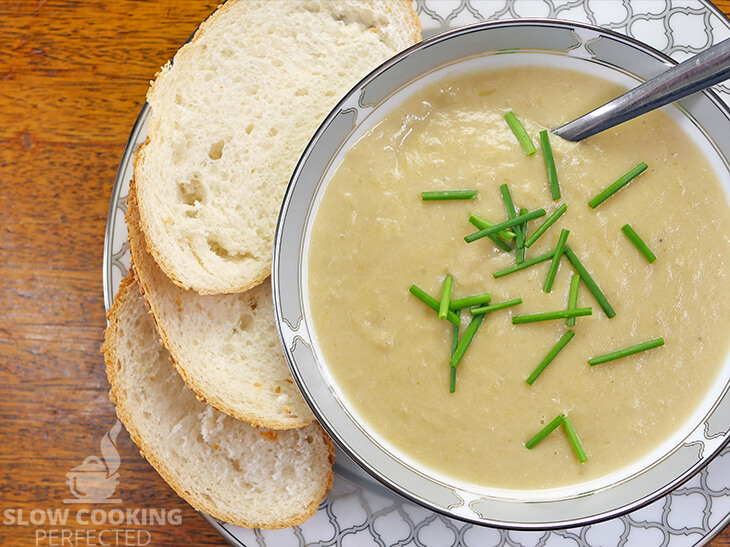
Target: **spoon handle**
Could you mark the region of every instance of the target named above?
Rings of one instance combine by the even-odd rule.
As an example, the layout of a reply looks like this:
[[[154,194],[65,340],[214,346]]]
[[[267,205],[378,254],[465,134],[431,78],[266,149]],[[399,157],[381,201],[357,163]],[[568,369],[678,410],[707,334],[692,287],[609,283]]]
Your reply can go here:
[[[671,68],[602,106],[554,130],[554,134],[571,141],[579,141],[645,113],[730,78],[730,39],[726,39],[701,53]]]

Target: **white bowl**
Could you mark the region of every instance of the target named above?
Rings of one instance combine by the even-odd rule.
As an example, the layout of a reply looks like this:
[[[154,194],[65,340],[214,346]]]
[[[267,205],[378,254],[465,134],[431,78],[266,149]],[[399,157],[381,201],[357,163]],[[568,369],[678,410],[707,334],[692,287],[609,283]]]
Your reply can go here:
[[[329,179],[350,146],[398,102],[446,76],[492,68],[540,64],[582,71],[606,78],[629,87],[654,76],[676,63],[662,54],[630,38],[606,30],[579,23],[534,19],[487,22],[454,30],[418,44],[382,65],[353,88],[323,122],[307,147],[293,175],[284,200],[277,229],[272,276],[277,325],[294,377],[321,424],[344,452],[377,479],[400,494],[435,511],[473,523],[525,530],[560,528],[583,525],[617,516],[653,501],[692,476],[730,441],[730,358],[726,362],[718,380],[687,425],[635,465],[592,482],[536,494],[468,486],[437,477],[402,456],[357,419],[328,370],[317,343],[307,299],[306,266],[309,235],[318,204]],[[730,196],[730,111],[713,93],[707,92],[682,100],[670,113],[701,147],[720,176],[726,195]]]

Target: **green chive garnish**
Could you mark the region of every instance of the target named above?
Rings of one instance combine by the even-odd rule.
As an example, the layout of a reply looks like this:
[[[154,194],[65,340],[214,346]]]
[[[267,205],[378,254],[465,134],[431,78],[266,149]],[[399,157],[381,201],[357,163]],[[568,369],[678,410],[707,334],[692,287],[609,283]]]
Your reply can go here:
[[[547,425],[527,442],[524,446],[528,449],[531,449],[538,445],[541,442],[551,433],[560,426],[563,422],[563,415],[558,415]]]
[[[500,187],[500,191],[502,196],[508,218],[511,219],[515,218],[517,216],[515,207],[507,184],[502,184]]]
[[[552,292],[551,291],[565,247],[568,236],[570,232],[566,229],[562,229],[548,273],[542,290],[546,293]]]
[[[629,224],[625,224],[621,229],[622,231],[627,237],[647,260],[649,263],[653,263],[656,259],[656,257],[646,244]]]
[[[438,314],[439,319],[445,320],[447,317],[449,309],[449,305],[453,283],[452,276],[447,274],[444,280],[443,285],[441,299]]]
[[[414,284],[410,287],[409,292],[415,296],[430,308],[438,313],[440,305],[440,302]],[[455,325],[460,324],[460,319],[454,312],[450,311],[447,314],[447,320]]]
[[[511,239],[515,237],[515,234],[510,231],[504,230],[496,234],[488,236],[499,248],[506,252],[512,252],[512,247],[507,242],[500,238],[508,239],[507,233],[511,235]],[[470,214],[469,221],[480,230],[493,226],[495,224],[475,214]]]
[[[491,227],[496,224],[479,215],[475,213],[472,213],[469,218],[469,220],[473,225],[481,230],[487,228]],[[514,239],[517,235],[512,231],[508,230],[504,230],[497,233],[496,235],[501,238],[508,241]]]
[[[532,246],[542,234],[566,212],[568,205],[563,203],[561,206],[548,216],[540,226],[525,242],[525,247],[528,248]]]
[[[563,425],[566,433],[577,456],[580,462],[584,463],[588,461],[587,455],[568,416],[564,414],[557,416],[546,426],[526,443],[525,446],[528,449],[532,449],[545,439],[551,433],[561,425]]]
[[[430,191],[422,192],[422,201],[448,200],[459,200],[472,199],[476,198],[478,191],[476,190],[448,190],[446,191]]]
[[[631,346],[593,358],[589,359],[588,363],[593,366],[625,357],[637,353],[658,347],[663,346],[665,341],[660,337]]]
[[[607,299],[591,276],[570,247],[566,245],[564,252],[576,271],[580,276],[582,280],[586,285],[597,301],[602,309],[609,319],[614,317],[616,314]]]
[[[570,419],[567,414],[563,414],[563,427],[580,462],[584,463],[588,461],[588,457]]]
[[[570,286],[568,309],[577,309],[577,304],[579,291],[580,281],[580,275],[576,274],[572,274]],[[566,326],[575,326],[577,320],[576,317],[571,317],[566,320]]]
[[[595,208],[619,190],[630,182],[640,174],[644,172],[647,168],[647,163],[641,162],[636,166],[613,183],[588,202],[588,203],[591,208]]]
[[[523,224],[524,223],[529,220],[543,216],[546,214],[544,209],[537,209],[526,214],[517,216],[514,218],[495,225],[489,228],[484,229],[469,235],[464,238],[466,242],[470,243],[474,241],[496,233],[504,229]]]
[[[455,351],[449,363],[450,367],[454,368],[458,367],[474,337],[486,314],[474,315],[472,320],[465,330],[464,334]]]
[[[516,264],[507,268],[493,273],[494,278],[499,278],[524,269],[553,258],[555,250],[553,250],[543,254],[526,260],[520,264]]]
[[[532,385],[539,376],[558,354],[568,343],[573,337],[575,335],[573,331],[568,330],[553,347],[538,366],[526,380],[527,385]]]
[[[487,313],[503,309],[509,307],[521,304],[523,299],[517,298],[485,306],[473,308],[469,311],[474,315]]]
[[[487,304],[491,301],[491,297],[489,293],[483,293],[477,295],[451,300],[449,304],[449,309],[453,311],[459,310],[465,308],[474,306]]]
[[[508,219],[514,219],[518,216],[516,212],[512,198],[507,184],[502,184],[500,187],[500,191],[502,195],[504,204]],[[517,251],[516,256],[516,262],[520,263],[524,261],[524,252],[520,253],[519,249],[524,245],[524,233],[521,225],[515,225],[514,232],[516,235],[516,247]]]
[[[557,174],[556,166],[547,130],[544,130],[539,133],[541,146],[543,153],[551,195],[553,200],[560,200],[561,194]]]
[[[452,358],[458,346],[459,338],[459,325],[454,324],[452,328],[452,335],[451,354]],[[456,368],[449,366],[449,375],[450,393],[455,393],[456,373]],[[456,312],[457,317],[460,316],[460,311]]]
[[[561,310],[527,315],[515,316],[511,319],[513,324],[522,324],[529,323],[573,317],[592,315],[592,308],[588,307],[589,308],[577,308],[573,310]]]
[[[454,324],[452,330],[451,356],[453,356],[455,352],[458,345],[459,339],[459,325]],[[454,313],[460,318],[460,310],[459,310]]]
[[[516,239],[516,263],[519,264],[524,262],[525,254],[525,237],[527,230],[527,221],[519,227]],[[523,216],[528,213],[528,209],[521,208],[519,212],[520,216]],[[517,229],[518,227],[514,228]]]
[[[527,156],[535,154],[536,150],[528,134],[520,122],[511,111],[505,115],[505,119]]]

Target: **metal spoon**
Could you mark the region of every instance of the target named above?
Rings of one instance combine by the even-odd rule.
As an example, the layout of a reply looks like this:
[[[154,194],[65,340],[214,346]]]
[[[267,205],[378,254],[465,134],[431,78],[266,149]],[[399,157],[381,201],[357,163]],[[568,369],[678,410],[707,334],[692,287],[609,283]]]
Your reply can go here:
[[[671,68],[622,95],[598,108],[554,130],[554,134],[571,141],[579,141],[662,106],[730,78],[730,39],[726,39],[701,53]]]

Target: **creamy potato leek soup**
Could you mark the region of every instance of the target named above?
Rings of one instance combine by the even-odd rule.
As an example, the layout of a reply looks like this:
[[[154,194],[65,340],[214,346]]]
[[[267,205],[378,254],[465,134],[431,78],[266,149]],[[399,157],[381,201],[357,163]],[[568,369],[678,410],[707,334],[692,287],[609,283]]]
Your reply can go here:
[[[727,199],[708,160],[666,112],[655,112],[577,144],[550,135],[562,197],[552,200],[538,134],[542,129],[557,127],[621,93],[620,87],[590,75],[551,68],[522,67],[453,77],[417,93],[391,111],[348,151],[326,187],[313,222],[308,253],[308,288],[310,309],[320,349],[339,390],[369,430],[424,471],[485,487],[531,490],[566,486],[597,479],[636,462],[685,426],[717,378],[728,352],[730,212]],[[577,317],[574,327],[563,319],[513,325],[514,317],[568,309],[571,277],[577,270],[563,254],[550,293],[543,290],[551,259],[497,278],[493,274],[516,264],[516,251],[505,252],[487,237],[468,243],[463,238],[479,229],[468,221],[472,212],[496,224],[508,219],[500,187],[506,183],[517,211],[545,209],[545,215],[527,222],[528,239],[562,203],[568,209],[525,253],[525,261],[553,251],[563,229],[570,230],[567,242],[616,313],[610,319],[584,280],[580,281],[576,308],[591,308],[591,315]],[[520,297],[522,304],[486,313],[456,370],[454,392],[449,392],[453,327],[408,290],[414,283],[439,302],[446,275],[453,277],[451,300],[489,292],[492,305]],[[526,442],[559,415],[568,415],[588,458],[583,464],[562,425],[529,450]],[[587,359],[661,337],[665,345],[591,367]],[[588,202],[641,161],[647,170],[593,209]],[[528,157],[504,118],[510,110],[520,120],[538,151]],[[477,189],[475,199],[423,201],[422,191]],[[569,330],[575,334],[530,386],[526,380]],[[651,264],[621,229],[628,223],[657,257]],[[460,311],[459,340],[463,341],[475,316],[467,307]]]

